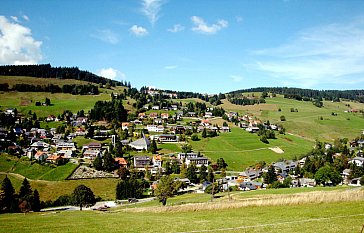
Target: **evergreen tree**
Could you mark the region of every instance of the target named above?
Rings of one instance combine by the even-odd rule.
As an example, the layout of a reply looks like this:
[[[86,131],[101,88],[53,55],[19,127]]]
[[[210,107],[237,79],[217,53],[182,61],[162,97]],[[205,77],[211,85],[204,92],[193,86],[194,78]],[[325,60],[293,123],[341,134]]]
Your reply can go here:
[[[97,170],[103,170],[102,159],[100,156],[98,156],[94,159],[93,164],[94,168]]]
[[[199,179],[200,183],[201,183],[207,180],[207,167],[204,165],[202,165],[199,169]]]
[[[0,211],[5,212],[11,212],[15,211],[15,196],[14,198],[15,191],[9,178],[6,176],[3,181],[1,187],[0,192],[1,190],[0,203]]]
[[[149,151],[153,154],[155,154],[157,151],[157,145],[155,141],[156,140],[152,140],[151,144],[150,145]]]
[[[269,171],[263,174],[264,182],[268,184],[272,184],[275,181],[277,181],[277,177],[275,173],[274,167],[272,166],[273,165],[269,166],[268,170]]]
[[[29,182],[25,177],[22,183],[22,185],[19,192],[19,198],[22,199],[29,200],[30,197],[33,193]]]
[[[207,181],[212,182],[214,181],[214,172],[212,168],[210,167],[208,168]]]
[[[197,183],[198,181],[196,171],[197,173],[197,169],[195,164],[193,163],[192,163],[188,166],[187,170],[187,174],[186,175],[189,180],[193,183]]]
[[[202,137],[205,138],[207,137],[207,131],[205,127],[202,132]]]
[[[111,172],[115,170],[115,161],[110,153],[106,153],[104,156],[103,165],[103,169],[106,171]]]
[[[171,167],[172,168],[172,172],[175,174],[180,174],[180,166],[178,161],[177,160],[173,160]]]
[[[119,168],[117,174],[118,172],[119,177],[121,180],[125,180],[128,179],[129,175],[130,177],[130,173],[128,169],[124,167],[121,167]]]
[[[35,212],[39,212],[41,208],[40,199],[39,193],[36,188],[33,193],[33,201],[31,206],[33,211]]]
[[[180,168],[180,174],[181,178],[186,178],[187,176],[187,165],[183,162]]]

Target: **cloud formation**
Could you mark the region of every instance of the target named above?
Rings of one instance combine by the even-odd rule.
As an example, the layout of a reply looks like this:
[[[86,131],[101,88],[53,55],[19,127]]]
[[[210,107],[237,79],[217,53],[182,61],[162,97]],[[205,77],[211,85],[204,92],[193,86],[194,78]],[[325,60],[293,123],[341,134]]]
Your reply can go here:
[[[97,74],[97,75],[114,80],[125,80],[126,76],[125,74],[120,71],[117,70],[112,68],[102,68],[96,72]]]
[[[175,65],[167,65],[169,66],[165,66],[164,69],[170,70],[174,69],[177,69],[177,66]]]
[[[166,29],[170,32],[174,33],[182,31],[186,28],[185,27],[179,24],[175,24],[172,28],[168,29]]]
[[[147,29],[144,28],[140,26],[134,25],[129,29],[131,33],[138,37],[142,37],[148,35],[148,33]]]
[[[215,34],[222,29],[228,27],[228,21],[220,19],[215,24],[209,25],[205,22],[203,18],[196,16],[192,16],[191,19],[195,26],[192,29],[193,31],[205,34]]]
[[[236,75],[230,75],[230,79],[231,78],[233,82],[241,82],[243,79],[243,77]]]
[[[115,45],[116,44],[118,44],[119,40],[117,34],[112,31],[109,29],[105,29],[101,30],[97,30],[95,33],[91,34],[92,37],[100,40],[107,43]]]
[[[299,85],[303,87],[310,88],[317,86],[319,84],[347,84],[364,83],[364,19],[359,19],[346,24],[332,24],[304,30],[297,34],[293,40],[276,48],[272,48],[256,51],[254,53],[259,61],[252,65],[247,65],[247,67],[264,73],[288,85]]]
[[[159,13],[164,2],[163,0],[142,0],[142,6],[141,11],[148,19],[153,26],[158,20],[160,16]]]
[[[36,64],[41,61],[42,57],[41,49],[42,41],[36,41],[32,36],[31,31],[28,27],[23,26],[16,22],[11,22],[4,16],[0,16],[0,64],[13,64],[17,65],[26,64]]]

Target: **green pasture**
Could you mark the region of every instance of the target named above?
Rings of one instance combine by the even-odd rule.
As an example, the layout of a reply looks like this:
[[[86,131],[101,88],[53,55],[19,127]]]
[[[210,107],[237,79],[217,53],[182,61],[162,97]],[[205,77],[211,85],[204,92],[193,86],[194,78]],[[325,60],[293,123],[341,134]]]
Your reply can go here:
[[[360,232],[362,228],[364,217],[363,213],[364,203],[361,201],[340,202],[313,204],[290,205],[276,206],[254,206],[234,209],[208,210],[197,211],[167,212],[162,211],[158,213],[144,212],[123,212],[70,211],[58,212],[39,213],[21,214],[6,214],[0,215],[0,220],[2,224],[0,232],[99,232],[204,232],[297,232],[310,232],[314,233],[323,232]],[[161,209],[166,207],[155,207]]]
[[[60,93],[36,92],[0,92],[1,106],[2,109],[11,108],[16,108],[24,114],[27,114],[30,110],[36,113],[38,117],[46,117],[49,115],[56,115],[63,113],[64,110],[69,110],[75,113],[83,109],[86,112],[94,107],[95,102],[100,101],[110,100],[110,94],[102,93],[98,95],[76,95]],[[44,102],[46,98],[50,98],[52,106],[35,106],[36,101]]]
[[[192,141],[190,142],[195,152],[199,151],[216,162],[220,158],[224,158],[228,165],[228,170],[240,171],[261,161],[264,161],[268,163],[275,161],[282,158],[291,159],[306,153],[312,148],[313,144],[312,142],[292,135],[280,135],[276,133],[277,139],[270,139],[268,144],[263,143],[257,135],[249,133],[242,129],[238,128],[231,128],[231,133],[220,133],[218,137],[210,138],[203,138],[199,141]],[[279,147],[285,152],[281,154],[274,152],[268,148],[271,147]]]
[[[345,104],[350,104],[352,108],[363,110],[364,108],[364,104],[353,102],[349,102],[345,101],[336,103],[328,101],[323,102],[324,106],[321,108],[316,107],[311,102],[299,101],[291,99],[286,99],[279,95],[277,97],[271,98],[266,98],[266,104],[262,104],[249,106],[248,105],[244,106],[234,105],[225,100],[224,99],[222,107],[227,111],[235,111],[241,114],[249,113],[257,117],[262,120],[268,120],[272,123],[282,124],[286,128],[288,132],[313,140],[317,139],[321,140],[332,141],[337,138],[343,138],[345,137],[351,139],[359,136],[364,128],[364,118],[362,114],[358,113],[345,113],[350,108]],[[280,116],[285,116],[286,121],[280,121]],[[299,110],[296,112],[291,112],[291,108]],[[338,114],[334,117],[332,113]],[[277,110],[281,108],[281,112]]]
[[[0,154],[0,172],[7,172],[16,173],[21,175],[29,179],[38,180],[44,180],[57,181],[66,179],[73,172],[77,166],[76,164],[68,163],[64,165],[60,166],[53,167],[52,165],[48,164],[42,165],[37,163],[33,161],[29,161],[26,157],[19,159],[13,156],[8,155],[4,154]]]

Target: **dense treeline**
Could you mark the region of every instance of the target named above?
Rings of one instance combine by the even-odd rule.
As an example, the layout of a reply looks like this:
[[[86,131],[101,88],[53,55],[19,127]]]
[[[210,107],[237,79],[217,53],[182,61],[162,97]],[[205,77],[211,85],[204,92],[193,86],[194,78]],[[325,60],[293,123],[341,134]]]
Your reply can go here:
[[[327,100],[335,101],[339,101],[340,98],[358,101],[362,103],[364,102],[364,90],[322,90],[302,89],[298,88],[278,87],[259,87],[257,88],[253,88],[234,91],[229,93],[233,95],[240,94],[248,92],[266,92],[278,94],[281,94],[285,96],[285,98],[293,98],[299,100],[306,100],[319,99],[323,98]]]
[[[0,75],[15,76],[26,76],[42,78],[47,78],[70,79],[82,80],[85,81],[100,84],[100,83],[104,85],[108,83],[112,86],[125,86],[130,87],[130,82],[117,81],[108,79],[94,74],[90,72],[86,71],[79,70],[78,67],[53,67],[49,64],[42,64],[38,65],[10,65],[0,66]]]
[[[80,85],[76,84],[64,85],[61,87],[57,85],[51,84],[45,86],[28,84],[15,84],[10,90],[8,84],[3,84],[1,85],[0,86],[0,91],[9,91],[30,92],[41,92],[62,93],[70,93],[76,95],[78,94],[83,95],[91,94],[95,95],[99,94],[99,91],[97,86],[93,85]]]
[[[105,120],[110,122],[115,121],[119,122],[123,122],[127,120],[127,112],[124,107],[122,101],[123,103],[123,96],[119,96],[121,97],[114,98],[113,97],[111,101],[98,101],[96,102],[94,107],[89,113],[89,119],[98,121],[101,120]]]

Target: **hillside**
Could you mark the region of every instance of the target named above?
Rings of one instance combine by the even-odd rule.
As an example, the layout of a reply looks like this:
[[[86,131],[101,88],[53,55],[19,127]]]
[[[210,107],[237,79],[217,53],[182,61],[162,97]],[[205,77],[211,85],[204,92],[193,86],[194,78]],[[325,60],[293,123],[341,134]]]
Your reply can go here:
[[[6,214],[0,215],[1,227],[0,232],[62,232],[66,230],[70,232],[93,232],[98,231],[113,232],[120,231],[121,225],[124,232],[140,232],[144,231],[153,232],[280,232],[310,232],[314,233],[321,232],[361,232],[364,217],[362,211],[364,204],[360,199],[363,195],[363,190],[346,190],[326,191],[291,194],[273,194],[268,191],[261,191],[253,192],[253,195],[244,195],[252,193],[234,194],[233,201],[229,202],[225,194],[212,202],[176,205],[164,207],[147,203],[141,205],[137,204],[116,209],[111,209],[105,212],[91,211],[71,211],[23,214]],[[183,201],[189,202],[196,198],[196,194],[189,194],[175,198],[177,202],[182,201],[181,197],[190,197]],[[205,201],[209,200],[207,195]]]
[[[361,113],[345,112],[351,109],[364,110],[364,104],[351,101],[334,102],[328,101],[323,101],[323,107],[319,108],[313,105],[312,102],[301,101],[285,98],[281,95],[277,95],[277,97],[270,98],[266,98],[266,104],[246,105],[244,106],[231,104],[227,99],[223,100],[223,104],[221,106],[227,111],[235,111],[241,114],[251,113],[262,120],[268,120],[272,123],[278,123],[283,125],[289,133],[312,140],[325,140],[330,142],[337,138],[343,138],[345,137],[351,139],[356,137],[363,132],[364,118]],[[280,121],[280,116],[284,115],[286,119],[284,122]],[[292,112],[291,109],[298,110]]]

